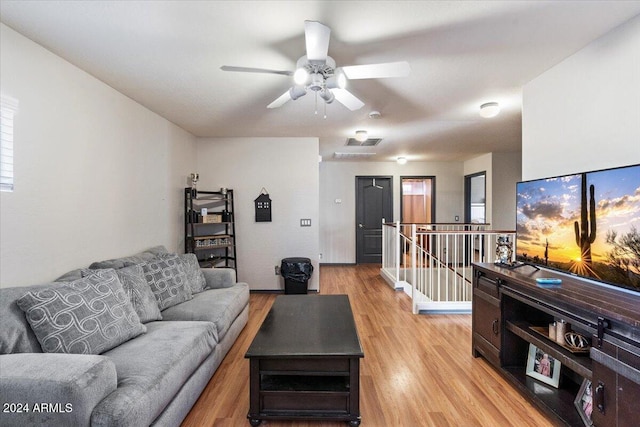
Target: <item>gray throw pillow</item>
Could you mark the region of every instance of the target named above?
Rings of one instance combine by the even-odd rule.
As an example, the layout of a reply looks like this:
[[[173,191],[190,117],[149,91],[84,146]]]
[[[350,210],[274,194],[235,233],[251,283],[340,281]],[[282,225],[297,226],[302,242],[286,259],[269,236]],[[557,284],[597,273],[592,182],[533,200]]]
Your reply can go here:
[[[157,301],[145,277],[143,269],[141,265],[135,265],[115,270],[115,271],[127,295],[142,323],[146,323],[150,321],[161,320],[162,318]],[[98,270],[84,269],[81,274],[85,277],[103,270]]]
[[[156,256],[163,254],[167,254],[169,253],[165,246],[161,245],[159,245],[148,249],[144,252],[146,252],[150,253]]]
[[[153,253],[149,252],[142,252],[135,255],[108,260],[96,262],[92,263],[89,267],[89,269],[118,269],[143,263],[153,259],[157,256]]]
[[[25,312],[26,317],[44,352],[57,353],[100,354],[145,332],[147,328],[140,323],[140,319],[134,310],[114,270],[105,270],[59,287],[29,292],[15,302]]]
[[[156,258],[141,265],[144,271],[146,279],[158,303],[159,309],[163,310],[193,298],[190,286],[187,283],[187,278],[182,262],[176,254],[164,257]]]
[[[206,284],[206,280],[198,262],[196,255],[192,253],[183,254],[178,256],[182,262],[187,278],[187,283],[191,290],[192,294],[196,294],[204,291]],[[165,253],[167,254],[159,254],[158,257],[163,258],[174,256],[176,254]]]
[[[82,278],[83,277],[82,272],[83,269],[76,269],[66,273],[55,280],[55,282],[71,282]]]
[[[187,279],[188,283],[191,288],[193,295],[204,291],[206,284],[206,280],[198,262],[196,255],[192,253],[187,254],[180,255],[180,258],[183,263],[184,268],[187,275]]]

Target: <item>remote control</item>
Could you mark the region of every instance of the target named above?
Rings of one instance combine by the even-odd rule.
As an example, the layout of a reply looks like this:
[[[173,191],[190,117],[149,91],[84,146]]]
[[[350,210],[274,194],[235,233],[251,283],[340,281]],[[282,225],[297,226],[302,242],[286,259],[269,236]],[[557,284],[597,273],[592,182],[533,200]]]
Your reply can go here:
[[[545,285],[559,284],[563,281],[562,280],[558,278],[536,278],[536,282],[539,284],[547,284]]]

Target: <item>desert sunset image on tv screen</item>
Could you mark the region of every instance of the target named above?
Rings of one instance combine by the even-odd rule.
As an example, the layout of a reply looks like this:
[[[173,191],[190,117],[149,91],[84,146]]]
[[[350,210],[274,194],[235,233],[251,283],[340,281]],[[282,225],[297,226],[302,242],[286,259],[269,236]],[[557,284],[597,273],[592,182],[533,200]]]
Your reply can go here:
[[[640,291],[640,165],[517,183],[516,251],[518,260],[543,265],[631,289]]]

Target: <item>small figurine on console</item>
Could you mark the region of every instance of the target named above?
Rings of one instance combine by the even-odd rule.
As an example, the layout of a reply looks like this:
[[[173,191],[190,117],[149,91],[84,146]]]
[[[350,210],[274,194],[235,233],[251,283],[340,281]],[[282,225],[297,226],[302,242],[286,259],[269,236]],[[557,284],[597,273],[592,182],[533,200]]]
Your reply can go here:
[[[511,264],[512,256],[513,252],[512,247],[512,243],[507,235],[501,235],[497,237],[496,258],[496,263],[501,264]]]

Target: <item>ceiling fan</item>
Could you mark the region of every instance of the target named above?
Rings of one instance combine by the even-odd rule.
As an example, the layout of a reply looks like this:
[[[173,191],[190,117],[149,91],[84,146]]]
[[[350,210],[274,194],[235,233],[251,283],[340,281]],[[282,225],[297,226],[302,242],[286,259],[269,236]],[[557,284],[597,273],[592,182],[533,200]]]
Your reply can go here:
[[[280,107],[290,100],[295,100],[305,95],[308,91],[312,91],[328,104],[336,100],[352,111],[360,109],[365,104],[345,88],[348,80],[353,79],[361,79],[399,77],[407,76],[410,71],[409,63],[405,61],[364,65],[337,67],[334,59],[327,55],[331,29],[319,22],[306,20],[305,28],[306,55],[298,59],[295,71],[286,71],[257,68],[230,66],[222,66],[221,69],[225,71],[276,74],[294,77],[294,85],[274,101],[267,106],[267,108],[276,108]]]

